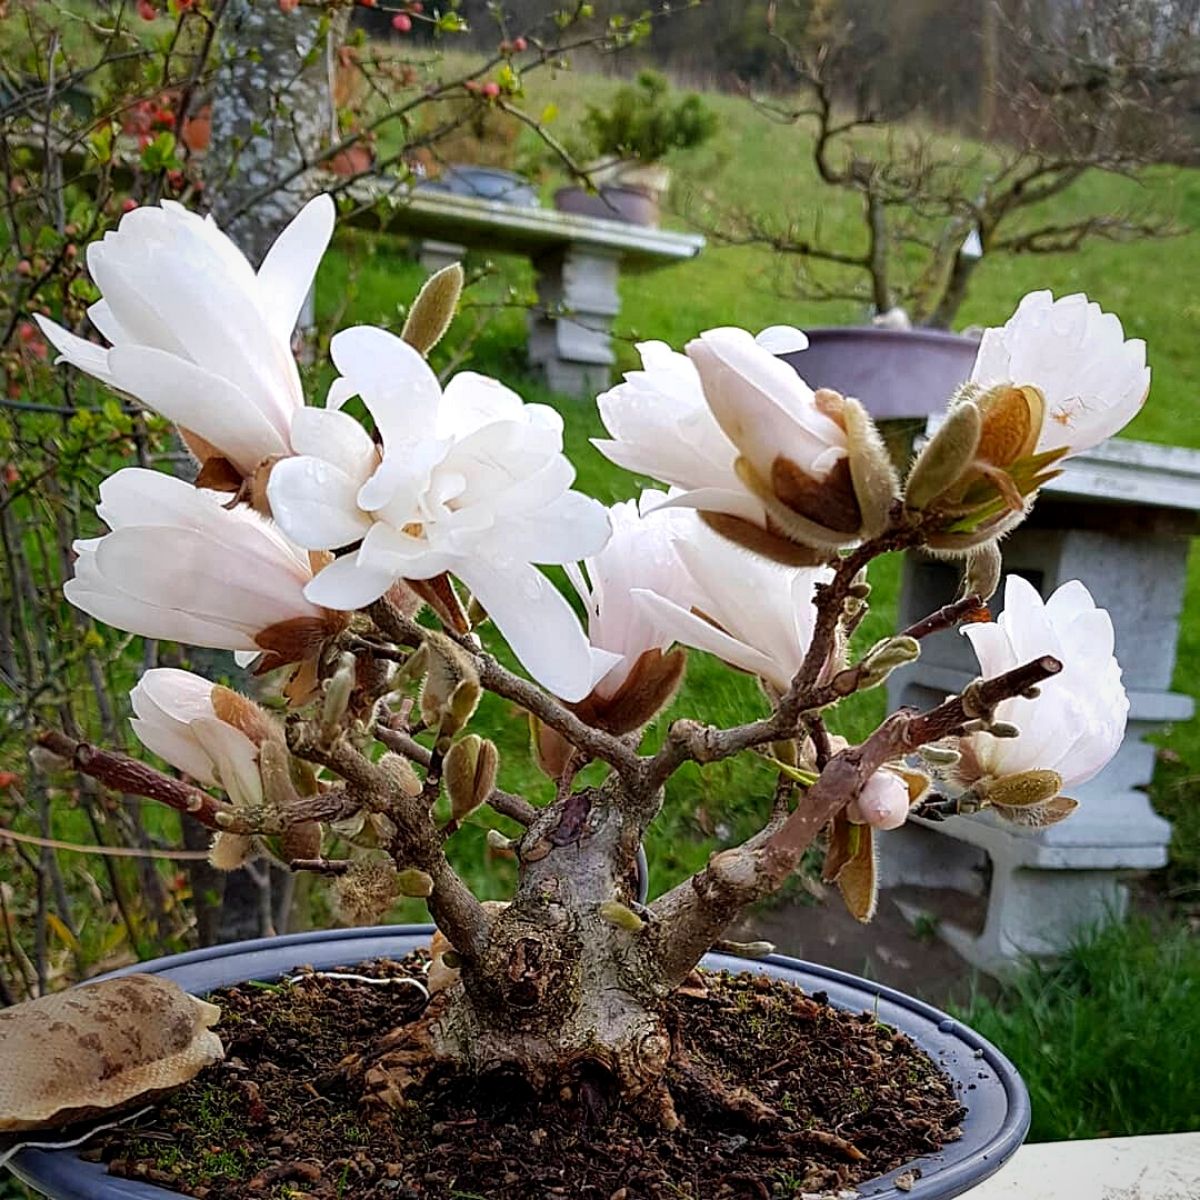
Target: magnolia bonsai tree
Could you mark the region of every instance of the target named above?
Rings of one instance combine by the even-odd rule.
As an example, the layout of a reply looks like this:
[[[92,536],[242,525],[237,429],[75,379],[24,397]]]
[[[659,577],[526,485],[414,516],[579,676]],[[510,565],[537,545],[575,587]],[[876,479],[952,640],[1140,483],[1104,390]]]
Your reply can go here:
[[[215,225],[171,203],[133,210],[87,254],[100,299],[88,312],[98,338],[40,322],[65,360],[172,420],[201,465],[195,484],[147,469],[120,469],[101,486],[97,512],[109,531],[80,544],[66,599],[95,618],[135,634],[233,651],[286,700],[286,714],[181,669],[148,670],[132,692],[133,732],[178,775],[49,730],[41,743],[99,781],[170,805],[212,830],[212,862],[227,869],[259,855],[329,878],[345,919],[369,923],[403,895],[425,897],[437,926],[424,1013],[346,1062],[367,1096],[395,1104],[434,1067],[515,1070],[536,1085],[557,1085],[586,1066],[670,1127],[676,1118],[663,1074],[673,1050],[663,1008],[743,909],[780,889],[812,845],[825,838],[824,870],[859,919],[875,907],[875,840],[914,813],[987,810],[1022,825],[1049,825],[1073,809],[1065,790],[1100,770],[1121,742],[1127,709],[1108,616],[1076,582],[1044,601],[1024,580],[1009,578],[999,621],[989,623],[987,604],[1002,577],[999,546],[1066,458],[1117,432],[1143,404],[1149,381],[1144,347],[1084,296],[1028,295],[1005,326],[986,332],[972,377],[948,402],[944,420],[901,480],[859,402],[808,384],[771,351],[804,343],[800,331],[710,329],[677,353],[659,342],[642,345],[643,366],[598,400],[609,438],[596,444],[616,464],[668,486],[606,508],[574,489],[559,414],[482,375],[460,371],[443,386],[425,360],[455,312],[461,277],[454,267],[427,282],[401,332],[349,327],[331,341],[336,376],[323,404],[306,404],[288,339],[334,226],[334,204],[322,196],[301,211],[255,271]],[[767,824],[742,844],[719,850],[695,876],[643,906],[636,896],[636,855],[676,770],[752,752],[769,758],[779,778]],[[857,745],[841,740],[828,722],[838,703],[918,658],[923,637],[961,623],[979,658],[979,679],[928,711],[898,710]],[[914,549],[962,564],[962,598],[855,656],[848,646],[869,605],[869,567],[878,556]],[[732,728],[706,724],[704,711],[681,713],[652,750],[641,745],[644,728],[672,702],[692,651],[706,652],[761,681],[765,713]],[[455,832],[485,805],[515,822],[518,880],[510,903],[480,903],[452,865]],[[527,712],[533,753],[557,789],[544,807],[504,790],[496,747],[471,726],[485,690]],[[561,563],[577,595],[569,600],[539,568]],[[508,669],[488,647],[504,640],[523,670]],[[608,769],[596,786],[576,782],[589,763]]]

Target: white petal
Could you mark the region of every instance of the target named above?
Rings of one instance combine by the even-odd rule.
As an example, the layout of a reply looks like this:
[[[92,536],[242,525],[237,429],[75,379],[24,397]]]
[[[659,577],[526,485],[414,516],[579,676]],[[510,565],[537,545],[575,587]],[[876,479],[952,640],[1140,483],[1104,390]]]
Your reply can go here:
[[[248,475],[264,457],[287,454],[286,427],[278,428],[271,423],[271,414],[260,413],[249,398],[230,382],[183,359],[154,348],[127,344],[115,347],[108,353],[113,385],[130,394],[171,421],[203,438]]]
[[[472,372],[459,372],[449,382],[442,397],[437,419],[436,436],[443,437],[463,438],[482,426],[500,420],[521,421],[524,407],[520,396],[495,379]]]
[[[258,764],[258,749],[248,736],[238,729],[215,718],[194,720],[189,727],[212,761],[219,784],[238,807],[256,807],[263,802],[263,790]]]
[[[527,563],[499,569],[482,559],[465,560],[454,571],[483,605],[495,625],[531,676],[554,694],[567,701],[580,701],[591,691],[601,667],[604,674],[614,663],[595,656],[571,606],[543,574]]]
[[[786,688],[789,678],[772,659],[758,650],[718,629],[708,621],[652,592],[642,589],[634,589],[631,594],[635,604],[645,611],[663,634],[663,647],[675,641],[712,654],[729,664],[773,682],[777,686]]]
[[[297,455],[310,455],[326,461],[360,484],[366,481],[378,462],[378,452],[370,436],[362,426],[348,414],[332,409],[306,407],[299,410],[293,418],[290,434],[292,447]]]
[[[284,459],[274,465],[268,481],[267,496],[273,517],[285,533],[300,546],[308,550],[334,549],[358,542],[372,525],[371,518],[357,505],[358,481],[326,461],[309,455]]]
[[[309,201],[273,243],[262,263],[257,276],[268,321],[275,334],[282,340],[290,340],[306,297],[313,284],[319,264],[332,236],[336,214],[333,200],[327,195],[320,195]]]
[[[803,351],[809,347],[809,340],[803,331],[793,326],[783,325],[774,325],[763,329],[755,337],[755,342],[775,356]]]
[[[81,338],[40,314],[34,314],[36,322],[46,338],[60,354],[60,361],[66,361],[103,382],[112,384],[112,377],[108,362],[109,350]]]
[[[565,564],[600,552],[609,536],[609,522],[606,510],[599,502],[576,491],[567,491],[536,513],[508,520],[503,525],[502,541],[505,553],[521,560],[541,564]]]
[[[349,380],[372,414],[385,447],[413,439],[413,435],[431,433],[437,419],[441,390],[435,375],[419,352],[395,335],[371,326],[357,326],[341,331],[333,337],[330,347],[331,356],[340,373]]]
[[[311,602],[326,608],[341,611],[353,611],[369,605],[385,593],[399,577],[394,571],[371,564],[361,564],[356,554],[347,554],[337,559],[318,573],[305,589],[305,597]]]

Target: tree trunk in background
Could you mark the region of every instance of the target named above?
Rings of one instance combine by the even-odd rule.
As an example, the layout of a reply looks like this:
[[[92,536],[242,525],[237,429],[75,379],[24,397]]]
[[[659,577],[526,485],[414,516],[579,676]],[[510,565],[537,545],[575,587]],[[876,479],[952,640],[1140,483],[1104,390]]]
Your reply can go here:
[[[348,8],[331,17],[321,9],[302,6],[285,13],[274,0],[227,0],[217,38],[218,67],[213,90],[211,140],[205,163],[205,179],[210,207],[215,218],[257,268],[274,239],[315,191],[311,172],[304,167],[336,136],[336,118],[331,91],[331,64],[348,22]],[[219,919],[200,930],[202,940],[235,941],[283,930],[287,919],[281,901],[291,896],[284,873],[261,861],[226,876]],[[192,651],[193,664],[204,674],[232,669],[227,657]],[[311,296],[300,324],[311,327]]]
[[[211,142],[204,171],[214,217],[257,266],[274,238],[313,193],[311,177],[304,168],[330,139],[335,119],[330,84],[332,52],[346,30],[347,9],[331,19],[323,10],[301,6],[286,14],[271,0],[228,0],[218,35],[218,67],[213,98]]]

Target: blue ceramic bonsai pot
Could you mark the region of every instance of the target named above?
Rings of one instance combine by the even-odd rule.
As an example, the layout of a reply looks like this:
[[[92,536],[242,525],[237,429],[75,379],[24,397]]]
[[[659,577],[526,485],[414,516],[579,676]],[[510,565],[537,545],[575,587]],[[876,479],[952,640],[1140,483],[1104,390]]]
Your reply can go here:
[[[860,1194],[880,1200],[945,1200],[965,1193],[996,1171],[1021,1144],[1030,1124],[1029,1096],[1013,1065],[989,1042],[937,1009],[891,989],[839,971],[777,955],[753,962],[714,952],[703,964],[710,969],[766,974],[827,995],[832,1004],[851,1011],[871,1011],[881,1021],[906,1033],[955,1081],[967,1111],[960,1140],[888,1174],[859,1185]],[[332,969],[383,956],[399,958],[429,941],[431,926],[392,926],[334,931],[318,931],[204,949],[134,965],[113,975],[142,971],[164,974],[195,995],[249,980],[275,980],[306,963],[317,969]],[[9,1166],[24,1183],[53,1200],[167,1200],[175,1194],[150,1184],[109,1176],[101,1164],[85,1162],[73,1150],[45,1151],[28,1149],[10,1160]],[[895,1179],[915,1167],[921,1172],[909,1191],[896,1188]]]

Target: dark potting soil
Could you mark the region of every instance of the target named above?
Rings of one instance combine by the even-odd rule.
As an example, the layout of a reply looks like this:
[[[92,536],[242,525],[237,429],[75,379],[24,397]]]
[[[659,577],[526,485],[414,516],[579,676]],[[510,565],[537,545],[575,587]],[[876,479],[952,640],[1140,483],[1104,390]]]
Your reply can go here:
[[[848,1014],[789,984],[747,975],[704,974],[703,985],[673,998],[671,1014],[679,1050],[666,1076],[682,1124],[670,1134],[643,1109],[614,1105],[587,1083],[556,1097],[537,1097],[512,1078],[487,1081],[431,1076],[403,1110],[366,1113],[351,1094],[332,1084],[340,1060],[419,1012],[423,1001],[418,989],[350,982],[314,975],[291,984],[245,984],[216,992],[227,1056],[139,1120],[103,1135],[86,1156],[105,1160],[110,1171],[210,1200],[301,1198],[372,1200],[545,1200],[550,1196],[592,1200],[771,1200],[815,1192],[835,1193],[937,1149],[956,1137],[964,1110],[952,1083],[908,1037],[876,1021],[870,1013]],[[372,977],[420,976],[427,960],[421,954],[346,968]]]

